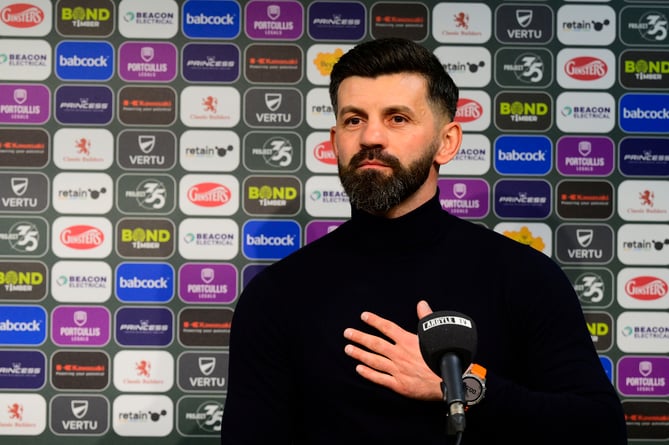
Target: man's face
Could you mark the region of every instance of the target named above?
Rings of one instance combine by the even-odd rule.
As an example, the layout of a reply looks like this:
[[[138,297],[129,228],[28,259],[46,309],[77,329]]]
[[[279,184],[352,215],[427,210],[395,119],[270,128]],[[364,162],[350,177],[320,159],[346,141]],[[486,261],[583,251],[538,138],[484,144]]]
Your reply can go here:
[[[421,188],[432,172],[435,154],[439,148],[438,129],[441,125],[427,101],[426,81],[420,75],[403,73],[370,78],[355,77],[347,78],[341,83],[338,94],[339,107],[336,125],[331,132],[331,138],[338,160],[339,173],[342,184],[354,207],[374,213],[384,213],[408,198]]]

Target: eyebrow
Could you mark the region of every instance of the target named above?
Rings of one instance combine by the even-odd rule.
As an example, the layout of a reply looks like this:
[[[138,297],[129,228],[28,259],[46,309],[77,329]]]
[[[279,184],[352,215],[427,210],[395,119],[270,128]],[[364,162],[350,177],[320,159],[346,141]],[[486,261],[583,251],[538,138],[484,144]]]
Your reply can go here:
[[[390,106],[383,109],[383,113],[386,115],[397,113],[413,114],[414,110],[408,106],[398,105],[393,105],[395,106]],[[369,114],[357,106],[345,106],[340,109],[338,114],[341,115],[348,113],[357,114],[365,116]]]

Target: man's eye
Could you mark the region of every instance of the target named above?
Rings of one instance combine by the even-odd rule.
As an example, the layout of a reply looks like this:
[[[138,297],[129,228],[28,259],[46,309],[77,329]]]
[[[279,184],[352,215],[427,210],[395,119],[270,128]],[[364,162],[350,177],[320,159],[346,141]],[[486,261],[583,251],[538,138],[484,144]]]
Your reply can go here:
[[[346,123],[350,125],[356,125],[360,123],[360,119],[361,118],[353,117],[346,120]]]
[[[398,115],[392,117],[392,121],[396,123],[402,123],[406,121],[406,118],[402,116]]]

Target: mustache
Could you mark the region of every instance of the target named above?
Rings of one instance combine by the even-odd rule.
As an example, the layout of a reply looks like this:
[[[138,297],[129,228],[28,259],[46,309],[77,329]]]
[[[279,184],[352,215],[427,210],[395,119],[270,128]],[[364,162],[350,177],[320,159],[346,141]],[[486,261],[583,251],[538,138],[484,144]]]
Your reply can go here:
[[[354,155],[349,162],[349,167],[354,169],[362,165],[362,162],[376,160],[394,169],[401,167],[400,161],[395,157],[386,153],[382,148],[375,147],[364,149]]]

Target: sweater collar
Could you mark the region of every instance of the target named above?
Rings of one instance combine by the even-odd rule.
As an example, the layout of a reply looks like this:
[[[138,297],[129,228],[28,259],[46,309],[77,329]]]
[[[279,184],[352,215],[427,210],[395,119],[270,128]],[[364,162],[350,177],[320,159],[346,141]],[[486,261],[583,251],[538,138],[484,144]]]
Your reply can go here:
[[[443,213],[439,199],[438,189],[433,198],[414,210],[398,218],[386,218],[382,216],[377,216],[358,209],[352,208],[350,221],[353,234],[354,242],[360,245],[377,249],[393,250],[399,248],[412,248],[435,242],[435,237],[439,236],[440,224]]]

